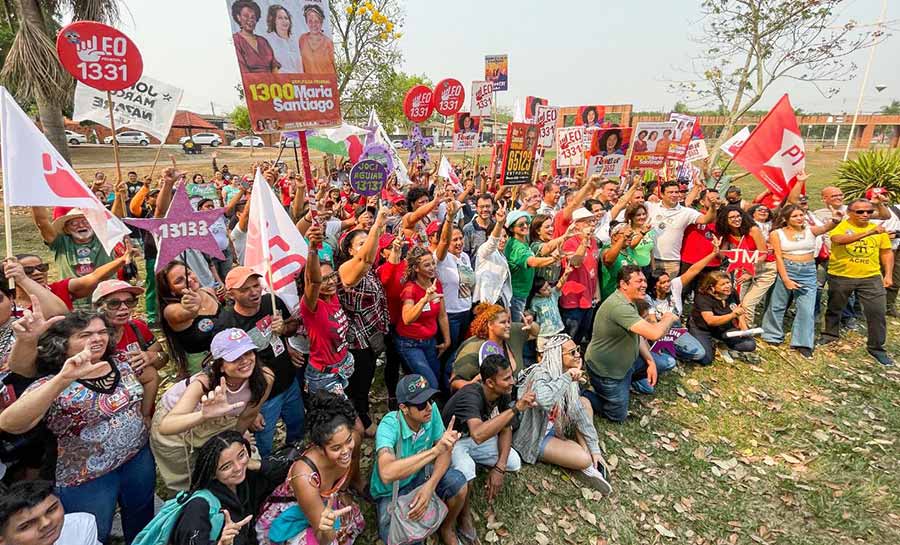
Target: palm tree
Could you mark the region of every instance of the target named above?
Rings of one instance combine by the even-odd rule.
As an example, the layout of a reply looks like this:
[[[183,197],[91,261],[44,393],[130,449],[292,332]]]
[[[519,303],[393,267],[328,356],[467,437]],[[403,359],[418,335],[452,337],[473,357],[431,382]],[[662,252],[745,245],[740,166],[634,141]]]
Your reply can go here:
[[[883,107],[880,113],[887,115],[900,115],[900,100],[895,99],[888,105]]]
[[[54,16],[64,12],[73,13],[73,20],[93,20],[103,22],[114,22],[118,20],[119,11],[115,0],[12,0],[16,13],[15,22],[18,27],[0,76],[20,96],[33,98],[37,106],[42,127],[48,139],[66,159],[70,160],[66,139],[62,105],[69,100],[74,80],[62,67],[58,60],[55,47]]]

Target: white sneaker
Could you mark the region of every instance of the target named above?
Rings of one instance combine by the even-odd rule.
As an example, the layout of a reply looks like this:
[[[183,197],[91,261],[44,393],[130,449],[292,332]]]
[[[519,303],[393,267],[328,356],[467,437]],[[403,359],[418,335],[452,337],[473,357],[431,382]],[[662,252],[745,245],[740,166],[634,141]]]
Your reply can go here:
[[[576,472],[575,475],[581,481],[606,495],[610,494],[612,490],[610,483],[604,478],[601,472],[592,465],[584,469]]]

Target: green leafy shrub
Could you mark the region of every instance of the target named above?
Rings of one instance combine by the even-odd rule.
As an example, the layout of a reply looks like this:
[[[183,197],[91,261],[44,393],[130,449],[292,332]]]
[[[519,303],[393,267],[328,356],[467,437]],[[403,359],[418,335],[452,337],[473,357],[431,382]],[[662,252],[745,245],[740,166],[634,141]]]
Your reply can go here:
[[[863,152],[853,159],[844,162],[838,167],[839,185],[848,199],[861,198],[869,187],[882,187],[887,189],[893,203],[900,197],[900,149]]]

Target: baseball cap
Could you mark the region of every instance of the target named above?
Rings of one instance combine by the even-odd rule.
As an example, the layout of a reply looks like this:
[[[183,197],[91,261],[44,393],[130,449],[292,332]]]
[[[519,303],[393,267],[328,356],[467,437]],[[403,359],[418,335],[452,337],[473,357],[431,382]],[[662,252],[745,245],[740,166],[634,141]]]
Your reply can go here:
[[[426,228],[426,235],[431,236],[435,234],[440,230],[441,224],[440,222],[435,220],[430,223]]]
[[[514,210],[508,214],[505,223],[506,227],[510,227],[521,218],[525,217],[529,224],[531,219],[531,214],[525,211],[521,210]]]
[[[383,233],[379,238],[378,247],[379,253],[392,245],[396,235],[389,233]]]
[[[227,361],[231,362],[236,360],[248,352],[256,350],[256,346],[244,330],[237,328],[229,328],[219,332],[213,337],[210,348],[210,352],[213,358],[221,358]]]
[[[263,276],[253,271],[250,267],[244,266],[239,266],[231,269],[226,276],[225,283],[226,289],[241,288],[251,276]]]
[[[92,294],[91,299],[92,304],[95,304],[105,297],[111,294],[122,291],[134,294],[136,296],[144,293],[144,289],[140,287],[132,285],[124,281],[116,279],[109,280],[106,280],[99,283]]]
[[[583,207],[578,207],[572,214],[572,221],[575,222],[580,220],[589,219],[594,217],[593,213]]]
[[[411,405],[424,403],[432,398],[440,392],[430,387],[427,381],[422,375],[416,374],[411,374],[403,376],[398,383],[396,391],[396,396],[398,404]]]

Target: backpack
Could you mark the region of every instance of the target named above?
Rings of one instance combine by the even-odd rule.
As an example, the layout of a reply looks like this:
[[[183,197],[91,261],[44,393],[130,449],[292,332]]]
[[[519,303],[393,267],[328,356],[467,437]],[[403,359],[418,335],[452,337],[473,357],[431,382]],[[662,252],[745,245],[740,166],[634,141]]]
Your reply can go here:
[[[132,545],[168,545],[170,537],[184,507],[188,503],[187,492],[181,492],[176,498],[166,501],[160,510],[141,532],[133,540]],[[211,526],[211,537],[215,536],[213,542],[217,541],[224,525],[224,515],[221,511],[221,504],[218,498],[209,490],[204,489],[194,492],[189,499],[200,498],[206,500],[209,505],[209,515]],[[178,501],[183,498],[182,502]]]

